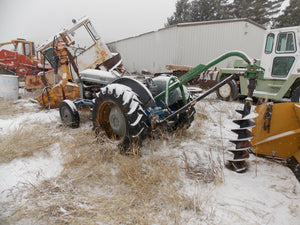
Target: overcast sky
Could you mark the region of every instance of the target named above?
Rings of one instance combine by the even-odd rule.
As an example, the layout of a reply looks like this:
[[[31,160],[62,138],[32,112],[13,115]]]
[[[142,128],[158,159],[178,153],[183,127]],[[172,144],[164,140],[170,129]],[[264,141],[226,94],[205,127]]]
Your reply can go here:
[[[45,41],[53,35],[57,33],[63,28],[72,25],[71,20],[74,18],[78,19],[84,16],[88,16],[96,29],[105,42],[108,42],[125,38],[156,30],[164,27],[168,17],[172,15],[175,10],[175,4],[177,0],[78,0],[0,0],[0,43],[9,41],[18,38],[23,38],[36,42],[36,44],[40,44]]]
[[[133,36],[163,28],[167,21],[167,17],[171,16],[175,10],[175,4],[177,0],[78,0],[0,0],[0,43],[9,41],[18,38],[23,38],[33,41],[37,44],[41,44],[60,31],[65,27],[69,27],[73,18],[78,19],[84,16],[88,16],[96,29],[105,42],[109,42]],[[284,6],[290,0],[285,0]]]

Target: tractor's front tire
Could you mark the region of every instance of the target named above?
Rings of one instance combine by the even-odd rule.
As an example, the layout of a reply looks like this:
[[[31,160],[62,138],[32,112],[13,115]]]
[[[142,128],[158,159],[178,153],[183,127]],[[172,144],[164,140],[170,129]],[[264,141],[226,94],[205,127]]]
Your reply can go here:
[[[101,89],[96,98],[93,110],[93,122],[96,133],[100,130],[104,130],[109,139],[118,141],[122,150],[125,151],[133,144],[139,145],[143,139],[146,131],[148,127],[146,123],[147,116],[145,113],[144,108],[142,104],[138,98],[137,94],[125,85],[117,84],[111,84]]]
[[[231,81],[221,87],[216,91],[218,98],[224,101],[233,101],[237,99],[238,97],[239,92],[239,88],[237,82],[235,80],[231,80]]]
[[[300,101],[300,86],[299,86],[292,92],[291,101],[291,102],[295,102],[299,103]]]
[[[79,127],[80,119],[79,114],[77,108],[74,103],[70,100],[64,100],[60,103],[59,107],[59,111],[61,119],[63,123],[64,124],[72,128],[77,128]]]

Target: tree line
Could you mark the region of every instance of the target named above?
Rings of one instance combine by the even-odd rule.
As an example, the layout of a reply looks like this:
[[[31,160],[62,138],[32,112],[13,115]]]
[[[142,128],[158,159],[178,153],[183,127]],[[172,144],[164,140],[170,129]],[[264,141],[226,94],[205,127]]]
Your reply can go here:
[[[227,19],[242,18],[248,18],[259,24],[266,26],[270,26],[273,28],[292,26],[296,26],[300,25],[300,0],[290,0],[289,6],[284,9],[283,13],[279,14],[284,0],[234,0],[230,2],[227,0],[177,0],[175,11],[172,16],[168,17],[165,26],[168,27],[179,23],[190,22],[196,22]]]

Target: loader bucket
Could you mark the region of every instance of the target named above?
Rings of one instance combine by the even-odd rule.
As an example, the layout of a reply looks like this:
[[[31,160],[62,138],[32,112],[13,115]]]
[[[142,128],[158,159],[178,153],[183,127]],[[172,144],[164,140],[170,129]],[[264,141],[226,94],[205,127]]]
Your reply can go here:
[[[258,115],[255,119],[256,125],[252,130],[253,134],[253,139],[251,140],[254,152],[258,155],[277,158],[287,159],[288,165],[293,171],[300,182],[300,179],[300,116],[300,103],[270,103],[257,106],[255,110]]]
[[[61,102],[65,99],[74,100],[80,97],[80,93],[78,85],[74,83],[68,82],[65,86],[60,83],[54,86],[53,88],[48,87],[44,87],[42,95],[35,99],[39,102],[39,103],[45,107],[50,108],[58,108],[60,103]]]

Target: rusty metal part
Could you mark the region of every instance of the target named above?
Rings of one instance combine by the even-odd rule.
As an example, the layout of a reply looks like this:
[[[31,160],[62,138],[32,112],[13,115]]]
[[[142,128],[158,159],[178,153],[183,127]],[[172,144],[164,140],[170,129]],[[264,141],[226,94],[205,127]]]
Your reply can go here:
[[[55,75],[53,70],[46,72],[45,75],[29,75],[24,77],[25,83],[25,87],[27,90],[40,89],[41,89],[47,86],[51,86],[49,87],[56,85],[54,84],[58,82],[61,80],[61,76],[57,74],[58,75]],[[46,86],[45,83],[47,84]],[[44,81],[46,80],[46,82]]]
[[[218,73],[218,72],[215,67],[214,69],[210,70],[208,70],[200,74],[199,75],[199,76],[186,83],[189,85],[197,85],[201,88],[206,89],[208,89],[214,86],[218,83],[217,77]],[[171,65],[166,65],[166,69],[171,70],[172,70],[172,74],[176,76],[177,77],[179,77],[183,75],[187,72],[192,70],[194,68],[189,66]]]
[[[176,71],[185,71],[185,72],[189,71],[193,69],[193,67],[187,66],[172,65],[166,65],[166,69]]]
[[[74,100],[80,97],[79,85],[69,82],[63,86],[61,82],[52,88],[48,87],[44,87],[42,95],[35,99],[41,104],[41,105],[47,108],[58,108],[61,101],[66,100],[64,99]]]
[[[122,69],[121,58],[119,54],[113,56],[106,45],[101,39],[92,26],[88,18],[83,18],[79,21],[74,21],[74,26],[68,29],[64,29],[64,31],[55,36],[51,39],[40,46],[39,51],[43,53],[44,55],[54,68],[53,74],[54,82],[49,82],[46,74],[44,81],[41,77],[33,79],[30,76],[29,81],[32,86],[42,85],[43,82],[49,86],[56,85],[52,88],[54,89],[45,88],[44,95],[37,98],[38,101],[44,106],[49,105],[54,108],[59,106],[59,102],[65,99],[75,99],[80,96],[78,86],[75,82],[75,78],[77,77],[76,82],[81,82],[81,77],[79,72],[88,69],[93,69],[97,68],[108,71],[117,67],[117,69]],[[86,39],[82,39],[82,35],[86,35]],[[54,85],[60,80],[61,80],[61,83]]]
[[[104,66],[107,71],[111,70],[114,67],[121,61],[121,57],[119,53],[117,54],[103,62],[95,66],[97,67],[94,68],[99,69],[100,69],[101,66]]]

